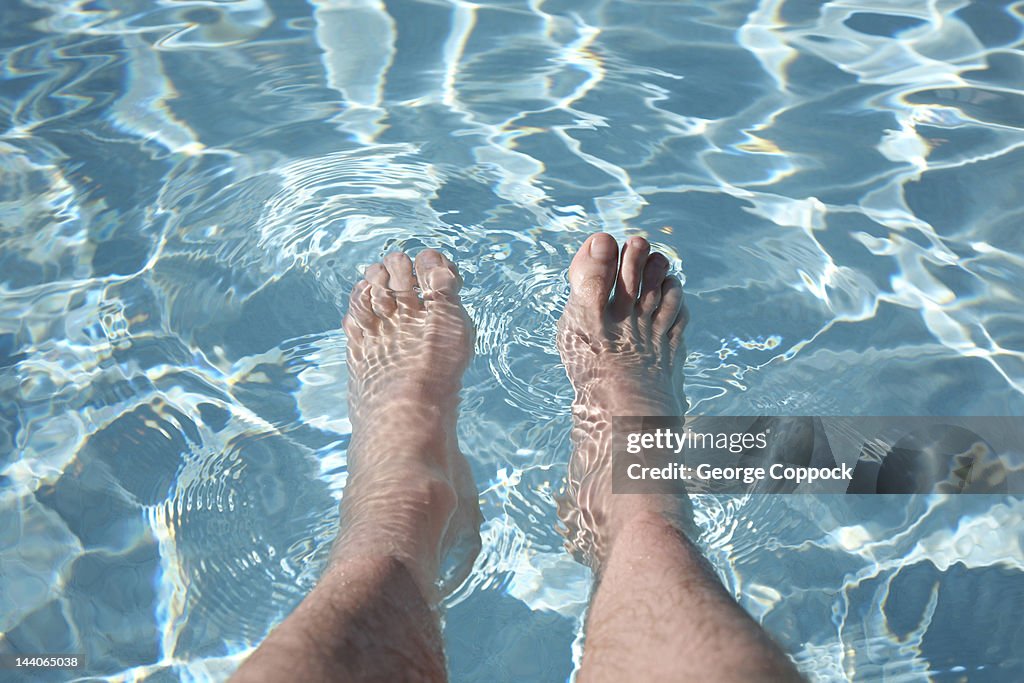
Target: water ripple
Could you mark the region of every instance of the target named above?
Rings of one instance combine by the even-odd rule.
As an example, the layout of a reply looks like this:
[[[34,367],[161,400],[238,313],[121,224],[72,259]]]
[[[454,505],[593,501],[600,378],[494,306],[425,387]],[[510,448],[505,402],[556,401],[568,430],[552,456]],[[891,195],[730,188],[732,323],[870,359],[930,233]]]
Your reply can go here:
[[[711,414],[1020,414],[1024,390],[1019,203],[1024,133],[1020,6],[1001,2],[799,2],[772,0],[709,4],[388,2],[78,2],[19,0],[5,5],[0,44],[0,508],[20,535],[0,553],[24,601],[0,601],[4,638],[88,653],[92,676],[222,678],[313,583],[337,525],[350,437],[341,315],[361,269],[391,250],[439,247],[458,261],[477,334],[476,357],[466,377],[460,439],[473,468],[486,518],[481,559],[448,606],[468,609],[495,594],[578,625],[591,577],[561,549],[552,502],[567,458],[570,390],[553,345],[567,262],[589,230],[646,235],[685,275],[692,321],[688,334],[687,391],[692,411]],[[977,609],[999,622],[1019,595],[1020,506],[1013,500],[918,498],[900,505],[806,498],[700,496],[695,507],[706,551],[742,604],[792,650],[803,669],[824,679],[903,679],[982,672],[1019,677],[1018,643],[960,644],[947,625],[973,611],[957,603],[958,585],[987,601],[999,586],[1005,601]],[[494,653],[487,672],[517,673],[515,654]],[[99,639],[91,616],[122,626]]]

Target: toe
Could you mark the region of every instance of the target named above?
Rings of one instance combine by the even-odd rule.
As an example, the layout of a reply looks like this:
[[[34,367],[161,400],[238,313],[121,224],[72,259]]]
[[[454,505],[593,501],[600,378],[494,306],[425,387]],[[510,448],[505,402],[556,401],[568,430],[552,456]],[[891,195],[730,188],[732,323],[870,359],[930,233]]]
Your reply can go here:
[[[682,296],[679,310],[675,319],[668,330],[667,335],[669,339],[671,352],[675,355],[681,352],[685,357],[684,332],[690,318],[689,310],[686,303],[685,296]]]
[[[396,292],[412,290],[415,284],[413,273],[413,266],[409,257],[404,252],[391,252],[384,257],[383,264],[389,276],[389,280],[390,288]]]
[[[650,243],[642,237],[632,237],[623,245],[620,266],[616,282],[612,308],[615,314],[622,317],[631,313],[636,304],[640,289],[642,272],[650,250]]]
[[[684,297],[681,283],[677,278],[670,276],[664,279],[661,288],[660,302],[652,317],[655,333],[665,335],[675,322],[683,307]]]
[[[684,300],[682,309],[676,320],[669,329],[667,334],[669,341],[669,347],[673,356],[680,354],[685,357],[684,333],[689,317],[688,311]]]
[[[350,348],[360,343],[364,337],[364,331],[351,315],[346,315],[342,321],[342,327],[348,342]]]
[[[383,263],[388,273],[390,287],[399,307],[408,310],[422,310],[422,304],[414,289],[416,282],[413,272],[413,264],[409,257],[403,252],[393,252],[386,255]]]
[[[638,306],[639,312],[642,316],[651,316],[657,309],[661,301],[662,285],[668,272],[670,265],[667,258],[657,251],[648,258],[643,270],[641,290]]]
[[[366,268],[364,275],[365,279],[372,286],[386,289],[390,288],[390,278],[387,270],[382,263],[374,263]]]
[[[596,233],[587,240],[574,257],[569,269],[569,279],[572,298],[576,305],[596,313],[601,312],[606,305],[615,280],[618,252],[617,244],[611,236],[605,233]]]
[[[394,314],[397,308],[397,303],[390,288],[390,277],[386,268],[380,263],[374,263],[366,269],[365,274],[366,281],[370,283],[370,299],[373,312],[380,318],[387,318]]]
[[[455,264],[436,249],[425,249],[417,255],[415,265],[416,274],[425,301],[435,300],[439,297],[451,297],[456,295],[461,287],[462,281]]]
[[[349,309],[343,320],[343,329],[351,339],[361,339],[364,333],[372,333],[377,329],[378,319],[372,309],[370,294],[371,285],[365,280],[361,280],[354,286],[350,298]]]

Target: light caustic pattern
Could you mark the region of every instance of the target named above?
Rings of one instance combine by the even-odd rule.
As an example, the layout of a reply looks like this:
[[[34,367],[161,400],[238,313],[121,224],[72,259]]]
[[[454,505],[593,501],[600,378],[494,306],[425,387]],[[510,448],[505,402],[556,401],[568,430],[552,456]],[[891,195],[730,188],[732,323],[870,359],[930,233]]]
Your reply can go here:
[[[553,505],[567,458],[570,390],[554,350],[554,333],[569,255],[591,229],[648,236],[686,275],[690,310],[688,394],[693,411],[711,414],[1021,414],[1024,383],[1019,189],[1024,183],[1022,4],[995,0],[662,3],[565,0],[503,2],[332,0],[284,2],[10,0],[0,8],[0,559],[0,638],[39,651],[86,653],[90,673],[113,680],[221,678],[313,584],[335,532],[349,437],[341,314],[361,268],[389,250],[438,246],[455,256],[466,278],[465,300],[478,328],[476,358],[467,375],[461,437],[482,494],[484,549],[470,578],[450,599],[447,637],[454,680],[555,680],[569,675],[580,652],[579,626],[590,578],[560,547]],[[1022,510],[1019,501],[986,498],[843,501],[793,498],[696,502],[706,548],[739,600],[789,648],[807,672],[828,679],[922,680],[938,672],[1006,680],[1021,676]]]

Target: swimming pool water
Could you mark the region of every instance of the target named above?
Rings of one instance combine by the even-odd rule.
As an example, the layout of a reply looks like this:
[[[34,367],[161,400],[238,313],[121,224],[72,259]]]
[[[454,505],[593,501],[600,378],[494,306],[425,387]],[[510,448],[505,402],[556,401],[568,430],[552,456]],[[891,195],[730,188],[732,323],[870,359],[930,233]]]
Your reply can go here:
[[[221,680],[312,587],[335,534],[349,435],[341,314],[362,268],[389,250],[439,246],[458,261],[479,337],[468,376],[459,435],[481,490],[484,548],[469,580],[447,601],[446,636],[453,681],[565,680],[578,663],[589,574],[562,550],[553,503],[568,454],[570,390],[552,339],[569,257],[589,231],[646,235],[685,274],[689,308],[687,390],[692,412],[719,415],[1021,415],[1024,408],[1023,252],[1018,188],[1024,186],[1024,5],[998,0],[767,0],[755,1],[465,0],[7,0],[0,13],[0,647],[85,655],[89,666],[75,675],[121,680]],[[1024,504],[1014,497],[705,497],[695,501],[703,545],[731,591],[813,677],[823,680],[1016,680],[1024,677]]]

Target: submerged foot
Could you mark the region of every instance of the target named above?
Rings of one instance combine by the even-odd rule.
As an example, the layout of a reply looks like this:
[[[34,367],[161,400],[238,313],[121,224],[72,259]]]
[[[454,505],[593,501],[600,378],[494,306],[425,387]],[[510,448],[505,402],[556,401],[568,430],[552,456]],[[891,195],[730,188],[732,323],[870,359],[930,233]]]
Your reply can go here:
[[[680,416],[685,408],[681,370],[685,356],[683,333],[688,317],[680,281],[668,274],[670,265],[664,254],[651,253],[648,241],[637,236],[627,240],[620,253],[613,237],[601,232],[589,237],[574,257],[569,270],[571,293],[558,327],[558,349],[575,392],[573,407],[573,454],[569,464],[568,495],[561,501],[559,513],[566,528],[568,548],[583,562],[599,566],[619,529],[634,515],[651,512],[673,516],[684,501],[661,495],[632,494],[613,497],[611,491],[611,420],[613,416]]]
[[[365,278],[353,288],[349,311],[342,323],[348,340],[349,397],[352,438],[349,449],[349,477],[342,501],[342,531],[338,545],[342,552],[398,558],[408,566],[429,598],[434,596],[439,579],[442,593],[465,577],[479,548],[480,514],[476,490],[468,464],[459,450],[455,429],[462,376],[472,355],[473,327],[459,297],[461,279],[454,264],[436,250],[426,249],[417,256],[415,264],[403,253],[393,253],[366,269]],[[454,553],[459,556],[445,577],[441,575],[446,556]]]

